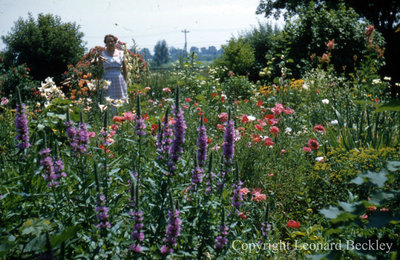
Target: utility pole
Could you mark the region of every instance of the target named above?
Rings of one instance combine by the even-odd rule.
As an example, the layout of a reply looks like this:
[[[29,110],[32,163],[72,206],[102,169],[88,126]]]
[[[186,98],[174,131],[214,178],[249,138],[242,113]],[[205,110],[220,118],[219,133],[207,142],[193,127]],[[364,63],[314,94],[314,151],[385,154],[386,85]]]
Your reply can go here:
[[[185,45],[184,46],[185,54],[186,56],[188,52],[187,51],[187,33],[189,33],[189,31],[185,29],[181,31],[185,34]]]

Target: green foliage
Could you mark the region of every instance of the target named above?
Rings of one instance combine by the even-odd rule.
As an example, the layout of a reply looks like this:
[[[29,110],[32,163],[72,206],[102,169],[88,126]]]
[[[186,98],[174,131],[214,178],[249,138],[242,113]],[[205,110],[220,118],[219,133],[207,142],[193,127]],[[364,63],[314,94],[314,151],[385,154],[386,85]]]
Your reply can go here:
[[[246,75],[250,72],[254,65],[255,59],[255,50],[247,40],[242,37],[237,38],[239,39],[231,38],[228,44],[223,46],[223,54],[214,62],[216,66],[224,66],[236,74],[241,75]]]
[[[321,57],[325,52],[330,58],[330,62],[338,73],[344,72],[349,73],[354,72],[355,67],[359,66],[359,62],[365,59],[365,56],[369,54],[367,50],[367,41],[365,35],[365,30],[368,26],[368,23],[361,21],[357,13],[353,10],[341,5],[336,9],[330,9],[323,5],[316,7],[312,2],[308,7],[299,9],[296,16],[285,25],[282,41],[279,45],[283,49],[290,47],[288,57],[292,58],[294,62],[291,66],[294,77],[298,77],[311,68],[316,67],[322,63]],[[377,45],[383,46],[383,39],[380,34],[375,32],[374,35],[374,40]],[[334,48],[328,49],[328,42],[334,40]],[[382,63],[374,65],[378,70],[382,65]],[[357,62],[354,61],[354,57],[358,57]],[[380,57],[375,57],[378,61]]]
[[[11,31],[6,36],[2,36],[2,40],[6,44],[5,61],[8,67],[24,64],[31,69],[31,75],[36,80],[44,80],[47,76],[55,77],[58,82],[61,75],[66,69],[68,64],[75,64],[84,52],[83,33],[79,32],[79,27],[74,23],[63,23],[59,17],[48,14],[39,14],[36,21],[29,13],[29,17],[26,21],[21,18],[17,21]]]

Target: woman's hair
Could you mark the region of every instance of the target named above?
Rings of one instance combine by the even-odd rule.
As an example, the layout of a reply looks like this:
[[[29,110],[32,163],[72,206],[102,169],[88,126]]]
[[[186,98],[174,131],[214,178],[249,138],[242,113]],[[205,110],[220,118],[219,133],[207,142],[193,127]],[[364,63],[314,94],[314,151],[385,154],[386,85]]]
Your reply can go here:
[[[105,34],[104,41],[105,44],[108,37],[112,37],[116,43],[118,39],[116,36],[115,36],[111,34],[107,34],[106,36]]]

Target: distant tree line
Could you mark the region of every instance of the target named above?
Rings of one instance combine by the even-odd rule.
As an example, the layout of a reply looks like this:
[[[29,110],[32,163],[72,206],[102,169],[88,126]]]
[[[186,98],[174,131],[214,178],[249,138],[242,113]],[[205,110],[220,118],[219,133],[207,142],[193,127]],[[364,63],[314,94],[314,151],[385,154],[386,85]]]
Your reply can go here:
[[[142,55],[143,55],[146,60],[150,61],[153,65],[158,66],[166,63],[171,62],[177,61],[180,57],[186,57],[190,53],[196,53],[198,61],[212,61],[216,59],[224,53],[222,48],[218,49],[214,46],[202,47],[191,46],[188,54],[184,49],[178,48],[168,46],[165,40],[161,40],[157,42],[154,48],[153,55],[148,48],[144,48],[138,51]]]

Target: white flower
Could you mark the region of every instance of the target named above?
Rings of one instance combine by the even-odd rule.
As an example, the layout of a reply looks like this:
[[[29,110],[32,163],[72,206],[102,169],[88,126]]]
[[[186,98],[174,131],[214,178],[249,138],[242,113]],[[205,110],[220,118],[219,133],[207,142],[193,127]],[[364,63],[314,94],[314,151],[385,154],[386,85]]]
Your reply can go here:
[[[373,79],[372,82],[372,84],[377,85],[375,84],[380,84],[381,82],[381,80],[379,79]]]
[[[247,116],[247,117],[249,121],[250,122],[254,121],[256,118],[256,117],[249,115],[251,116]]]
[[[107,109],[107,105],[98,104],[99,107],[102,113],[104,111]]]
[[[291,133],[292,132],[292,128],[288,127],[286,127],[284,132],[287,134]]]
[[[329,104],[329,100],[327,99],[323,99],[322,102],[324,104]]]
[[[397,83],[396,81],[395,86],[400,87],[400,83]]]
[[[315,160],[319,162],[323,161],[324,158],[322,157],[316,157]]]
[[[96,88],[95,84],[92,82],[87,82],[87,86],[91,92],[92,91],[96,89]]]
[[[330,125],[337,125],[338,124],[338,120],[334,120],[330,122]]]
[[[391,77],[385,76],[384,79],[386,81],[391,81]]]
[[[302,88],[305,90],[309,90],[309,87],[307,83],[303,83]]]

